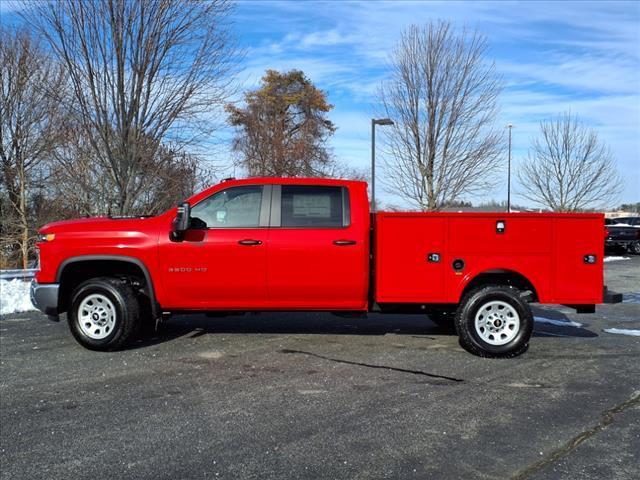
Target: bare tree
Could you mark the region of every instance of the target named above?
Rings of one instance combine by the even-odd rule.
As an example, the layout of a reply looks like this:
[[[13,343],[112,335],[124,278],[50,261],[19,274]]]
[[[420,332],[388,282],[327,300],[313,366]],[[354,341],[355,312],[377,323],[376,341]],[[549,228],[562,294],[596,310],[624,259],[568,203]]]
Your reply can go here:
[[[111,210],[113,203],[113,193],[116,189],[111,176],[105,170],[105,164],[100,161],[92,144],[86,136],[82,127],[76,123],[74,117],[66,117],[62,129],[61,140],[57,147],[52,153],[52,157],[49,187],[47,192],[51,199],[59,208],[53,213],[60,218],[103,215]]]
[[[385,113],[396,125],[384,129],[386,153],[383,165],[386,174],[383,180],[390,192],[401,195],[423,210],[437,210],[467,194],[478,192],[493,184],[502,146],[502,135],[492,126],[497,113],[497,98],[502,89],[493,64],[486,64],[484,58],[487,48],[487,41],[482,35],[465,31],[457,35],[449,23],[442,21],[421,26],[410,26],[402,35],[391,56],[392,77],[381,85],[380,98]]]
[[[201,172],[199,159],[193,155],[178,151],[164,145],[156,150],[156,154],[149,158],[148,170],[156,170],[158,174],[156,183],[149,189],[144,192],[140,199],[142,210],[149,214],[158,214],[174,206],[180,200],[189,197],[202,184],[207,172]]]
[[[19,264],[26,269],[34,232],[29,202],[34,180],[41,176],[44,164],[55,147],[59,134],[58,126],[60,109],[60,101],[50,93],[63,91],[64,81],[61,69],[44,54],[35,40],[27,32],[2,29],[0,33],[0,81],[1,85],[0,108],[0,158],[2,170],[2,187],[4,199],[0,244],[4,250],[12,251],[17,248],[19,255]]]
[[[93,180],[113,188],[112,192],[102,192],[112,212],[123,214],[135,213],[142,208],[139,201],[149,189],[156,185],[162,164],[151,160],[158,157],[158,148],[169,142],[177,152],[191,147],[205,135],[211,134],[216,108],[222,106],[229,92],[229,74],[237,55],[226,25],[230,5],[226,0],[197,1],[149,0],[60,0],[55,2],[29,2],[24,15],[49,41],[53,53],[65,67],[73,92],[73,100],[69,105],[69,109],[99,166],[98,171],[107,177]]]
[[[602,207],[611,203],[620,191],[622,183],[609,150],[605,144],[599,140],[596,132],[586,126],[576,117],[566,112],[556,118],[540,123],[540,137],[535,138],[527,160],[517,173],[522,187],[522,196],[540,206],[562,212]]]
[[[60,218],[99,215],[109,211],[112,199],[112,193],[116,187],[112,182],[102,163],[96,160],[94,150],[79,128],[74,128],[72,119],[65,119],[69,122],[64,127],[64,136],[52,155],[47,192],[51,201],[61,207],[50,212]],[[200,170],[202,162],[194,155],[177,150],[163,144],[158,145],[151,143],[151,152],[141,156],[140,175],[151,176],[154,181],[148,183],[148,187],[141,192],[136,201],[136,210],[148,214],[159,213],[171,207],[178,201],[188,196],[205,181],[210,179],[208,172]],[[134,182],[141,183],[147,180],[135,178]]]

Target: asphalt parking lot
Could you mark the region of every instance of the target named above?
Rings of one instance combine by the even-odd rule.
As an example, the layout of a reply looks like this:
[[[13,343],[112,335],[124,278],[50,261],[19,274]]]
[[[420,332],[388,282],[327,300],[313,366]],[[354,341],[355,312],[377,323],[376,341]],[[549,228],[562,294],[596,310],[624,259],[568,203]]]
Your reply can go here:
[[[0,319],[0,475],[2,479],[134,478],[139,479],[234,478],[261,479],[328,478],[433,478],[638,479],[640,455],[640,337],[606,333],[604,328],[640,329],[640,257],[606,264],[606,284],[625,295],[626,303],[599,307],[596,315],[578,315],[565,308],[534,308],[539,319],[528,353],[512,360],[479,359],[461,350],[456,337],[443,334],[422,316],[372,316],[367,319],[346,319],[327,314],[265,314],[218,318],[199,316],[173,317],[161,336],[143,341],[130,350],[113,353],[89,352],[74,342],[65,323],[49,323],[40,313],[13,314]]]

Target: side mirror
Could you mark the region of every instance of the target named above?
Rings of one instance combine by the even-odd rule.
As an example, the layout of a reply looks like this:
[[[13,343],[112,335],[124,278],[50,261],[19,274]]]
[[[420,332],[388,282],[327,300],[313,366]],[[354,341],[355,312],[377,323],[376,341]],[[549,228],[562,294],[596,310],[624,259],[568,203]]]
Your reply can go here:
[[[171,238],[175,241],[180,241],[183,239],[184,233],[189,229],[190,225],[190,205],[186,202],[178,204],[176,216],[173,221],[172,226]]]

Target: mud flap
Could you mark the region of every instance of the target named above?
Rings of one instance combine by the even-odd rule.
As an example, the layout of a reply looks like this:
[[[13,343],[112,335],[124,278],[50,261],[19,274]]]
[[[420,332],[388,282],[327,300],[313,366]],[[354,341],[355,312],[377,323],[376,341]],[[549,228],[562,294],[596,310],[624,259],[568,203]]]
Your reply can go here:
[[[622,302],[623,298],[622,294],[617,292],[609,291],[607,287],[605,286],[604,285],[603,294],[603,303],[609,304],[620,303]]]

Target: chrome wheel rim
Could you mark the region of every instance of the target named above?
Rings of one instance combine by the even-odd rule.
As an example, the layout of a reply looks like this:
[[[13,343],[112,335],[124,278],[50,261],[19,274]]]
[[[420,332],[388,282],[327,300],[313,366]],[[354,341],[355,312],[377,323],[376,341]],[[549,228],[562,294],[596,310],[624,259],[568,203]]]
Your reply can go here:
[[[109,298],[102,294],[91,294],[84,298],[78,307],[77,316],[79,325],[82,332],[88,337],[95,340],[103,339],[114,331],[116,320],[116,310],[114,305]]]
[[[475,316],[475,329],[480,338],[487,343],[492,345],[499,346],[507,344],[515,338],[519,331],[520,327],[520,319],[518,314],[514,307],[503,301],[494,300],[483,304],[478,310]]]

